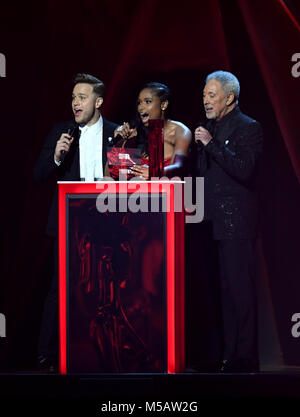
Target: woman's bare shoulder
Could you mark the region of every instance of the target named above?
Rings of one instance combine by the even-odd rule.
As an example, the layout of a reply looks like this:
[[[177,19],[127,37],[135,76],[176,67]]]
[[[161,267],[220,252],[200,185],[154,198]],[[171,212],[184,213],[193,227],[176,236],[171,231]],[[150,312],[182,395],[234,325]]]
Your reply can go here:
[[[171,127],[175,130],[176,134],[176,136],[183,136],[189,138],[191,137],[191,132],[189,128],[184,124],[178,121],[170,120],[169,119],[170,127]]]

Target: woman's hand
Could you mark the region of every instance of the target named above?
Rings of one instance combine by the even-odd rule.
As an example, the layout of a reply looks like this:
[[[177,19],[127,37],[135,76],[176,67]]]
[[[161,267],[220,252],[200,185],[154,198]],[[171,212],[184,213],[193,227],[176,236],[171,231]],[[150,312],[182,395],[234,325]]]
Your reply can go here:
[[[141,177],[147,180],[149,179],[149,166],[147,165],[133,165],[130,170],[130,173],[137,177]]]
[[[114,137],[116,137],[118,135],[119,135],[124,139],[129,139],[137,135],[137,133],[136,129],[131,129],[129,123],[124,122],[123,125],[122,125],[115,129],[114,133]]]

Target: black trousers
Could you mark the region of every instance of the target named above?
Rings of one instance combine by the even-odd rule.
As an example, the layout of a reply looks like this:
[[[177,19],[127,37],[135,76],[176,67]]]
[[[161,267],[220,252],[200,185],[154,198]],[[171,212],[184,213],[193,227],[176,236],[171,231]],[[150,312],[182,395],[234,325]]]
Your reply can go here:
[[[220,270],[220,279],[223,329],[223,340],[224,344],[223,359],[230,360],[243,360],[258,363],[257,332],[257,313],[255,289],[256,260],[255,253],[255,239],[234,239],[232,240],[222,240],[218,241],[219,262]]]
[[[53,272],[50,289],[46,297],[43,310],[38,346],[38,355],[42,355],[54,359],[58,357],[58,240],[59,239],[55,238],[53,244]]]

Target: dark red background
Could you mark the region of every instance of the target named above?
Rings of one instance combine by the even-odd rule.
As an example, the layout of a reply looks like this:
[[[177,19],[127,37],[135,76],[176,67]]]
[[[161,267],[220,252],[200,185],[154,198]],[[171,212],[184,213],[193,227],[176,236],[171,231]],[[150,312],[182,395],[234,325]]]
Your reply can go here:
[[[278,0],[223,0],[175,2],[171,0],[101,0],[71,1],[45,0],[38,3],[1,4],[0,52],[6,55],[8,77],[0,79],[1,161],[1,216],[2,224],[0,312],[5,314],[7,319],[7,338],[0,339],[1,369],[24,369],[34,365],[42,304],[49,284],[48,267],[49,243],[44,234],[52,187],[35,185],[32,176],[33,165],[48,132],[54,122],[71,118],[71,78],[78,72],[87,72],[96,75],[105,82],[108,91],[102,114],[112,121],[121,122],[132,117],[137,89],[146,81],[160,81],[168,84],[173,94],[172,117],[194,129],[203,115],[201,95],[206,73],[219,69],[229,70],[237,75],[241,83],[240,108],[247,114],[261,122],[264,131],[265,149],[261,176],[262,238],[270,289],[285,363],[289,365],[300,365],[299,340],[291,336],[291,315],[299,311],[300,274],[299,251],[300,222],[299,218],[300,196],[299,108],[300,78],[292,78],[292,54],[299,52],[299,5],[297,0],[282,1]],[[189,362],[202,350],[201,344],[206,334],[197,316],[201,315],[196,292],[200,266],[195,259],[197,247],[197,224],[187,229],[192,243],[187,258],[187,272],[188,314],[194,318],[193,325],[188,327],[187,337],[195,341],[194,347],[187,350]]]

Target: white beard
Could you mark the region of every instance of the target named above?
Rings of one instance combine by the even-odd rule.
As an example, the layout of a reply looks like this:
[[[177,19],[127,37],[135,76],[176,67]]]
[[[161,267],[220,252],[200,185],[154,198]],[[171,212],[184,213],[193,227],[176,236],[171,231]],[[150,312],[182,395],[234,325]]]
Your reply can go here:
[[[215,112],[209,112],[211,113],[206,113],[207,120],[208,119],[215,119],[216,117],[216,116]]]

